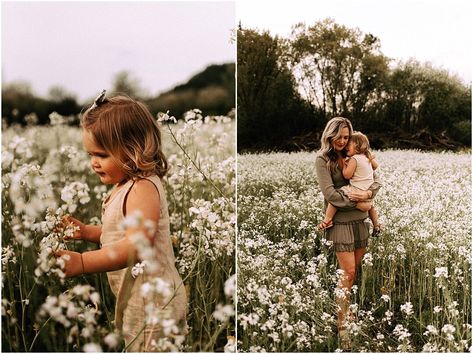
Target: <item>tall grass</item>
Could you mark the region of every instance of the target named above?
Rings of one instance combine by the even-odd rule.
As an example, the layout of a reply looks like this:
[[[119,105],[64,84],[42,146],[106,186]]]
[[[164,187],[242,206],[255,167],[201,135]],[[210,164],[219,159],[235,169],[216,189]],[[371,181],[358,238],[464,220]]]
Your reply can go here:
[[[68,213],[87,223],[100,223],[101,203],[107,189],[90,170],[89,159],[82,146],[80,129],[62,124],[55,114],[54,126],[9,127],[3,131],[2,178],[2,348],[6,351],[122,351],[124,347],[121,335],[113,328],[114,298],[104,274],[87,275],[71,279],[63,279],[60,264],[50,255],[53,248],[66,248],[82,252],[95,247],[80,241],[63,242],[64,233],[69,232],[60,222],[62,214]],[[199,111],[188,112],[186,123],[162,124],[163,144],[171,169],[165,180],[171,224],[171,235],[177,260],[176,265],[184,281],[189,300],[188,323],[189,332],[181,344],[177,335],[166,344],[170,350],[199,351],[213,351],[234,350],[234,300],[233,296],[235,265],[235,192],[234,121],[227,117],[203,117]]]
[[[417,151],[385,151],[375,153],[381,165],[380,172],[383,186],[375,200],[384,232],[380,238],[371,239],[352,293],[350,310],[355,316],[349,327],[353,352],[419,352],[461,352],[471,349],[471,155],[467,153],[425,153]],[[304,153],[290,154],[277,153],[238,156],[238,332],[238,350],[249,352],[274,351],[296,351],[319,352],[341,350],[337,336],[335,291],[338,283],[337,262],[331,247],[322,234],[315,231],[317,225],[323,218],[323,197],[318,187],[315,172],[315,154]]]

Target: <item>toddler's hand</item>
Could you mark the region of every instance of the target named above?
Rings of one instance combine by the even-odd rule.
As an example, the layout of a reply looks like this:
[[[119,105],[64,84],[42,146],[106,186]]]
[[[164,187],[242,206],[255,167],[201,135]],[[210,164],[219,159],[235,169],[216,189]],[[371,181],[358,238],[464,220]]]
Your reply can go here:
[[[64,271],[67,277],[72,277],[80,275],[84,273],[83,264],[81,253],[65,250],[59,250],[55,252],[56,259],[57,258],[64,256],[63,258],[65,261]]]
[[[84,224],[80,221],[74,218],[69,215],[65,215],[63,218],[63,223],[67,226],[73,225],[74,226],[78,227],[78,229],[74,232],[72,236],[70,235],[64,235],[64,240],[71,240],[69,239],[77,240],[81,240],[83,237],[83,233],[85,229],[85,224]]]

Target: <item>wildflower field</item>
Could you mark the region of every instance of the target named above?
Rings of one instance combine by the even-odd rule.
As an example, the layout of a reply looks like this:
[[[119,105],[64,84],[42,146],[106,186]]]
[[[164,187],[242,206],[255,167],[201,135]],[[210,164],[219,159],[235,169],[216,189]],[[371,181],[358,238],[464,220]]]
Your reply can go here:
[[[3,351],[123,351],[124,345],[121,334],[114,331],[112,320],[114,316],[114,299],[105,274],[93,274],[65,280],[60,261],[51,255],[53,250],[65,248],[78,251],[93,249],[97,246],[80,241],[63,241],[64,235],[73,231],[61,223],[63,215],[69,214],[86,223],[100,224],[101,203],[109,187],[101,185],[99,178],[91,171],[88,154],[83,150],[80,128],[68,125],[68,118],[52,113],[50,126],[4,127],[2,145],[2,347]],[[161,350],[206,351],[235,351],[235,316],[234,312],[235,264],[235,189],[234,120],[228,117],[203,117],[200,111],[194,110],[186,114],[185,121],[174,124],[167,115],[160,115],[164,149],[171,169],[164,181],[168,199],[172,239],[177,260],[176,265],[184,281],[189,301],[187,321],[188,333],[185,338],[175,331],[175,324],[160,317],[160,311],[147,311],[146,322],[161,326],[168,338],[155,345]],[[148,285],[147,289],[163,287],[157,282]]]
[[[379,162],[382,187],[375,200],[384,230],[379,238],[371,239],[352,293],[350,310],[354,315],[349,327],[353,352],[463,352],[471,350],[471,153],[428,153],[417,151],[386,151],[375,152]],[[318,187],[315,172],[315,153],[238,155],[238,350],[245,352],[326,352],[341,351],[337,334],[335,292],[338,281],[336,258],[323,234],[314,230],[323,217],[323,197]]]

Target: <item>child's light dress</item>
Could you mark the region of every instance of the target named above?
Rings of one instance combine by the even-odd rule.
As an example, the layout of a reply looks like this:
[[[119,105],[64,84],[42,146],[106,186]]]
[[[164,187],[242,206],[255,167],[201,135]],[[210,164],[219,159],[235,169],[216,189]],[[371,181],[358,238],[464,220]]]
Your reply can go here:
[[[371,164],[368,158],[363,154],[357,154],[351,157],[356,160],[357,164],[356,168],[352,177],[349,181],[349,184],[340,188],[346,195],[350,192],[354,190],[368,190],[374,181],[373,173],[373,169]]]
[[[146,319],[145,312],[147,301],[141,294],[142,284],[156,277],[160,278],[170,284],[171,290],[175,295],[164,310],[169,317],[174,319],[182,334],[186,332],[186,313],[187,299],[184,285],[175,266],[175,259],[171,242],[168,209],[164,188],[159,177],[155,175],[145,178],[153,183],[159,193],[160,201],[160,216],[154,242],[158,267],[157,271],[150,275],[145,265],[143,273],[134,278],[131,272],[133,265],[123,269],[107,273],[109,284],[116,298],[115,317],[115,325],[117,329],[123,331],[126,346],[133,341],[132,345],[126,351],[139,352],[153,350],[152,345],[153,339],[157,342],[162,335],[161,327],[150,324],[142,331]],[[115,193],[104,201],[102,212],[102,234],[100,239],[102,247],[108,247],[125,237],[125,231],[122,226],[124,219],[124,209],[126,198],[135,181],[129,180],[123,185],[114,189]],[[154,299],[159,307],[165,305],[162,300]],[[134,340],[138,334],[138,338]]]

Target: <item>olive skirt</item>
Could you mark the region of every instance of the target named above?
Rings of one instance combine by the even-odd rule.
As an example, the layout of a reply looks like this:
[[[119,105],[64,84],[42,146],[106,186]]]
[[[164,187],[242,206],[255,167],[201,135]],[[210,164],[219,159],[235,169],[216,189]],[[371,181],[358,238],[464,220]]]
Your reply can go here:
[[[334,225],[326,230],[326,239],[333,242],[333,248],[335,252],[353,252],[355,249],[367,247],[370,233],[370,224],[367,218],[364,219],[345,222],[334,222]]]

